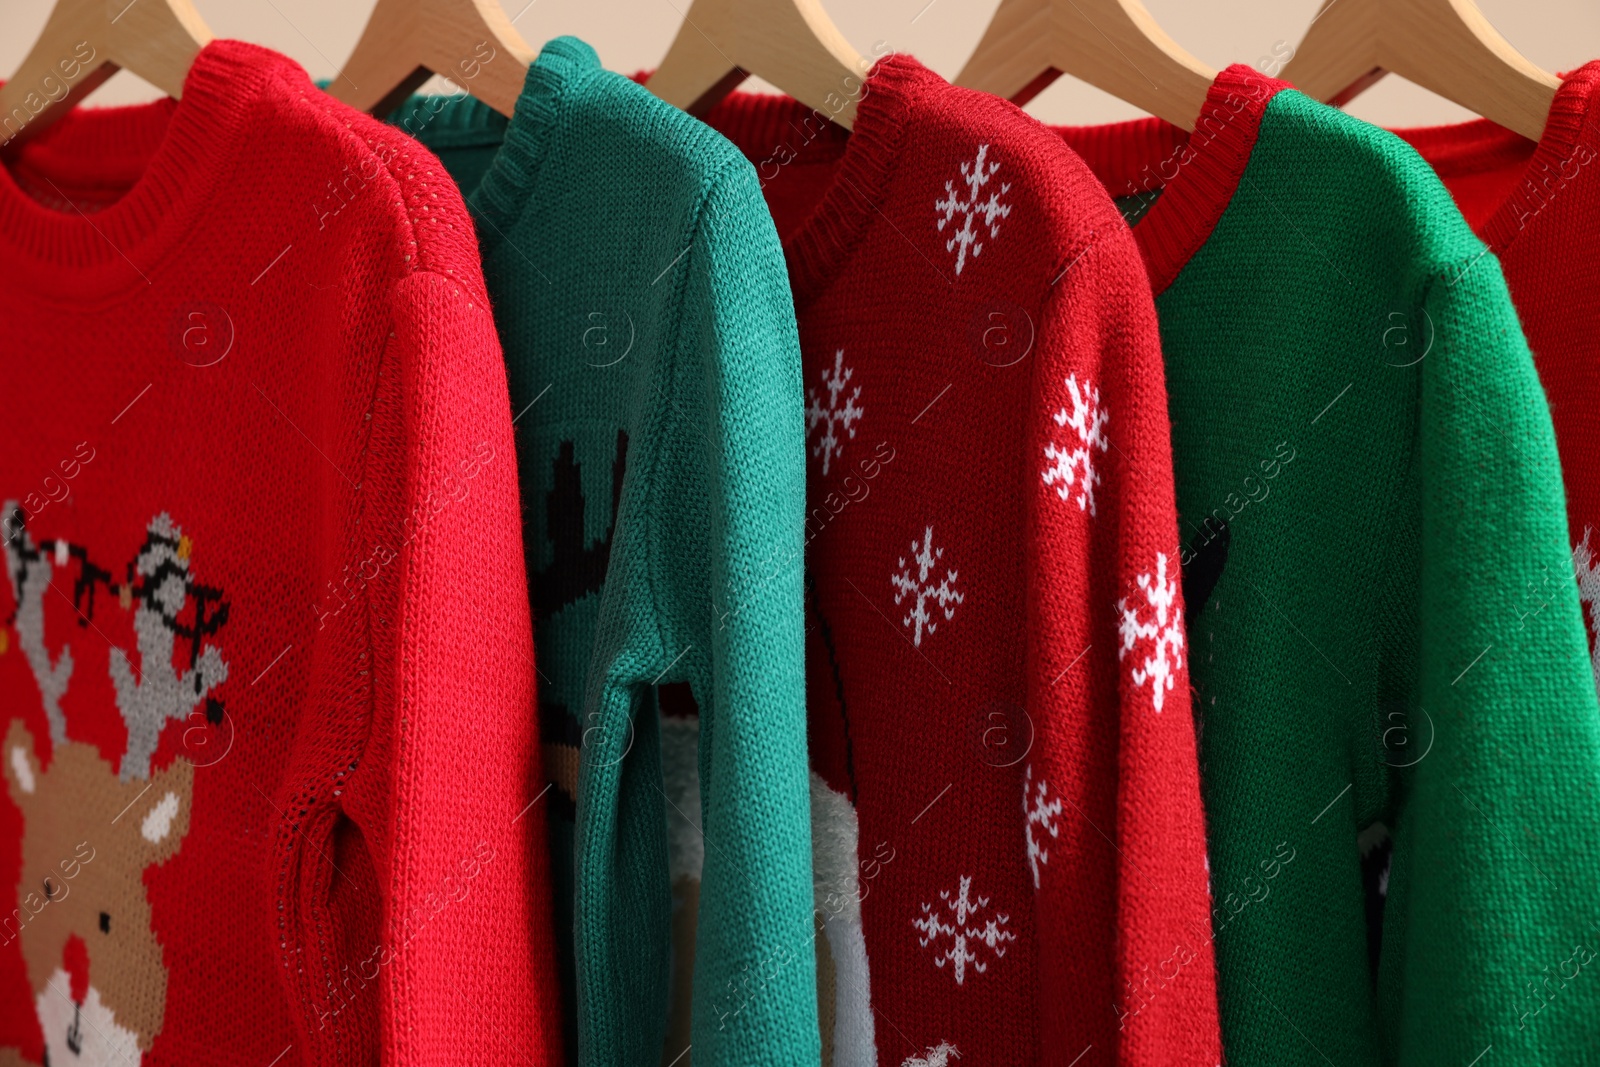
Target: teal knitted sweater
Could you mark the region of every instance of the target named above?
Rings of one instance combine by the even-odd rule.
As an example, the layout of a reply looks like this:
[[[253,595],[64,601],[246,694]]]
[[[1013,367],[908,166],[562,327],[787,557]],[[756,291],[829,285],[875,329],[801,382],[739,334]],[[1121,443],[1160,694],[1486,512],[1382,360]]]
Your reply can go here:
[[[602,67],[587,44],[561,37],[543,48],[509,123],[473,99],[415,98],[391,119],[434,150],[468,195],[508,368],[523,496],[526,550],[535,618],[541,728],[558,880],[558,930],[571,926],[580,1062],[635,1067],[662,1061],[671,1000],[686,1004],[692,959],[694,1028],[664,1058],[673,1060],[691,1038],[695,1065],[815,1064],[820,1056],[812,943],[812,876],[805,724],[801,571],[794,567],[768,580],[764,560],[800,557],[804,506],[804,434],[798,341],[783,254],[751,164],[716,132]],[[698,894],[698,941],[672,941],[673,909],[694,911]],[[733,1015],[712,1010],[760,969],[761,984]]]
[[[1401,140],[1237,66],[1219,76],[1196,134],[1182,139],[1156,124],[1065,133],[1130,210],[1149,208],[1135,228],[1155,285],[1167,369],[1188,613],[1212,874],[1214,936],[1225,1053],[1232,1067],[1352,1067],[1383,1064],[1496,1067],[1593,1063],[1600,1045],[1600,719],[1568,550],[1562,485],[1548,408],[1497,262],[1472,234],[1435,175]],[[1151,974],[1122,1010],[1154,998],[1166,976]]]

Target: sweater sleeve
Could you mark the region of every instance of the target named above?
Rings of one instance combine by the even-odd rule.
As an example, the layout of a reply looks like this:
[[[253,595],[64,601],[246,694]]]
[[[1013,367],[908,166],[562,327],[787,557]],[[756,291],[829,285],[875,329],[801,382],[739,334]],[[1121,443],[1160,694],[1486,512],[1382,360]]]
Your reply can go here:
[[[1178,1064],[1212,1067],[1221,1060],[1201,798],[1188,677],[1177,521],[1164,375],[1154,306],[1139,254],[1126,227],[1114,220],[1086,238],[1044,304],[1029,469],[1029,705],[1035,736],[1022,768],[1027,857],[1035,886],[1040,950],[1041,1062],[1067,1066],[1093,1046],[1098,1062],[1151,1067]]]
[[[657,283],[677,286],[675,343],[641,395],[660,446],[628,467],[627,479],[649,478],[647,494],[624,490],[624,502],[647,498],[649,513],[622,513],[600,612],[586,703],[578,804],[577,949],[580,979],[580,1045],[586,1063],[631,1067],[660,1060],[668,997],[669,891],[666,835],[689,833],[703,843],[692,1001],[692,1060],[699,1066],[817,1063],[820,1057],[813,951],[811,850],[805,725],[801,553],[804,496],[804,445],[798,337],[781,248],[749,163],[739,158],[710,187],[681,257]],[[660,728],[650,688],[687,681],[699,710],[699,810],[673,802],[663,786]],[[772,560],[794,561],[773,572]]]
[[[480,292],[434,272],[418,272],[400,280],[392,297],[392,321],[373,415],[358,543],[374,546],[359,567],[374,594],[369,615],[371,660],[350,665],[351,675],[372,675],[371,723],[359,756],[324,795],[340,812],[327,842],[309,853],[314,866],[321,851],[335,868],[325,923],[312,902],[303,939],[336,955],[344,993],[335,1003],[376,1020],[383,1064],[560,1063],[561,1049],[539,752],[536,743],[532,633],[521,542],[520,509],[504,366],[491,315]],[[377,887],[381,913],[364,914],[365,884]],[[328,1062],[359,1062],[346,1048]],[[324,1018],[324,1032],[337,1031],[337,1016]]]
[[[1423,304],[1433,333],[1421,385],[1419,664],[1410,731],[1425,752],[1394,772],[1393,788],[1409,796],[1395,834],[1378,1002],[1387,1038],[1401,1064],[1470,1063],[1491,1046],[1496,1065],[1581,1062],[1600,1044],[1600,981],[1593,972],[1600,949],[1600,912],[1594,893],[1600,870],[1600,723],[1569,545],[1560,468],[1547,404],[1496,260],[1485,254],[1432,281]]]

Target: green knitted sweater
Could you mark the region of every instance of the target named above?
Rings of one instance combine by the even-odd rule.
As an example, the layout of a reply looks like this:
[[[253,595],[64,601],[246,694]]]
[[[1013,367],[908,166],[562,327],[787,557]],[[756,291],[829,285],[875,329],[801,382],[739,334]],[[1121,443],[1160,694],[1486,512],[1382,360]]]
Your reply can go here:
[[[561,37],[543,48],[509,123],[472,98],[414,98],[391,118],[435,151],[468,195],[508,368],[521,479],[551,823],[558,884],[557,931],[573,930],[580,1062],[635,1067],[662,1062],[670,999],[684,997],[692,961],[694,1064],[815,1064],[820,1056],[812,943],[812,879],[804,700],[802,580],[798,566],[767,580],[764,560],[800,557],[804,506],[804,434],[798,341],[783,254],[751,164],[719,134],[602,67],[587,44]],[[673,909],[695,905],[669,888],[670,873],[699,884],[698,943],[672,946]],[[734,1014],[712,1010],[762,972]],[[698,746],[693,716],[661,716],[658,704],[698,707]]]
[[[1218,77],[1197,133],[1185,143],[1153,126],[1063,131],[1131,210],[1149,208],[1135,228],[1155,284],[1167,372],[1201,753],[1213,892],[1215,938],[1225,1049],[1231,1067],[1352,1067],[1381,1064],[1497,1067],[1594,1062],[1600,1035],[1600,721],[1566,540],[1563,489],[1547,406],[1497,262],[1473,235],[1430,168],[1402,141],[1239,66]],[[1121,1010],[1132,1011],[1173,977],[1153,974]]]

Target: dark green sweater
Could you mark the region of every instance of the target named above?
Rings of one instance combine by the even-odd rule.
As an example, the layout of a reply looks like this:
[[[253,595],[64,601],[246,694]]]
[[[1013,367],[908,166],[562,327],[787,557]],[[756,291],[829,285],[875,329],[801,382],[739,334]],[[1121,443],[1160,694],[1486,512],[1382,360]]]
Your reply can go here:
[[[1600,898],[1600,721],[1566,540],[1563,491],[1548,409],[1497,262],[1473,235],[1430,168],[1398,139],[1238,66],[1219,76],[1198,132],[1184,146],[1152,125],[1065,132],[1133,212],[1149,208],[1135,228],[1155,282],[1167,370],[1205,801],[1213,891],[1215,939],[1226,1056],[1232,1067],[1580,1064],[1600,1054]],[[1130,1011],[1165,980],[1152,974],[1148,989],[1128,991]]]
[[[509,123],[472,98],[415,98],[392,119],[436,152],[468,196],[507,365],[516,426],[528,567],[535,615],[539,697],[557,880],[557,932],[573,931],[580,1063],[638,1067],[661,1061],[673,985],[686,994],[688,946],[680,943],[677,976],[670,978],[673,910],[695,906],[680,883],[698,882],[699,924],[693,955],[693,1061],[696,1065],[815,1064],[820,1056],[813,953],[811,851],[804,705],[802,579],[798,565],[769,578],[768,559],[800,557],[804,506],[804,433],[798,340],[783,254],[752,167],[723,137],[626,78],[603,70],[587,44],[561,37],[543,48]],[[699,708],[696,719],[657,714],[660,702]],[[761,987],[718,1011],[759,972]]]

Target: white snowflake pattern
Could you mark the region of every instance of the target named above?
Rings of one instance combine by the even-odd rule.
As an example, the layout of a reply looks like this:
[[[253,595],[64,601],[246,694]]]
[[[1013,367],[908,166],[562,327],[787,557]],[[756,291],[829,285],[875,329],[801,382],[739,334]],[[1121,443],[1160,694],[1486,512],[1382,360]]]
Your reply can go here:
[[[1176,671],[1182,666],[1181,654],[1184,644],[1181,620],[1174,610],[1178,589],[1177,580],[1167,578],[1167,555],[1158,552],[1156,575],[1142,574],[1137,577],[1137,583],[1153,613],[1152,621],[1144,622],[1139,608],[1128,608],[1128,597],[1118,601],[1120,645],[1118,653],[1120,660],[1144,641],[1151,641],[1153,645],[1140,665],[1133,667],[1132,677],[1136,686],[1142,686],[1149,680],[1153,690],[1153,703],[1157,714],[1162,710],[1165,692],[1174,688]]]
[[[843,444],[839,431],[844,429],[846,437],[853,439],[856,434],[856,424],[864,414],[864,408],[858,404],[862,389],[858,384],[845,398],[841,407],[840,400],[854,372],[842,364],[844,351],[841,347],[837,352],[832,370],[824,369],[821,374],[823,386],[827,393],[826,404],[816,389],[807,389],[808,403],[805,413],[807,438],[819,425],[824,429],[812,449],[813,454],[821,458],[823,476],[828,474],[831,459],[842,454]]]
[[[948,251],[957,251],[956,275],[961,273],[967,260],[969,247],[973,259],[982,252],[983,239],[974,222],[980,219],[987,226],[989,239],[997,238],[999,231],[998,220],[1009,217],[1012,207],[999,199],[1011,189],[1010,183],[1000,182],[998,193],[991,190],[986,200],[980,200],[981,190],[990,183],[1001,164],[986,161],[989,145],[978,145],[974,162],[960,163],[961,180],[968,187],[965,200],[956,192],[954,179],[945,181],[945,198],[936,201],[935,208],[942,214],[937,223],[937,230],[942,233],[959,213],[962,223],[945,244]]]
[[[1575,576],[1579,587],[1580,602],[1587,606],[1592,645],[1591,666],[1598,693],[1600,693],[1600,567],[1597,563],[1590,547],[1591,528],[1586,527],[1583,539],[1574,548],[1572,557]]]
[[[980,927],[973,924],[978,913],[989,906],[990,898],[971,895],[971,876],[960,876],[958,890],[953,899],[949,891],[938,892],[944,906],[939,908],[927,903],[921,904],[922,918],[913,919],[913,925],[922,933],[919,942],[922,947],[933,946],[936,951],[934,966],[942,968],[950,962],[956,985],[963,985],[968,964],[976,973],[985,973],[993,960],[986,961],[972,949],[973,944],[987,946],[996,961],[1005,955],[1005,942],[1016,941],[1016,934],[1001,928],[1009,924],[1009,916],[998,912]],[[951,938],[951,947],[939,952],[940,938]],[[941,916],[947,911],[954,920],[947,923]]]
[[[903,625],[914,630],[913,644],[918,648],[925,632],[930,635],[935,632],[937,625],[928,606],[929,599],[936,601],[946,620],[954,618],[954,606],[964,602],[964,594],[953,589],[959,577],[955,569],[947,569],[945,577],[936,584],[930,583],[930,575],[944,553],[944,548],[934,549],[932,545],[932,525],[925,528],[924,539],[920,545],[915,539],[911,544],[916,575],[904,556],[898,559],[899,572],[891,576],[891,582],[897,591],[893,602],[900,604],[909,596],[913,598],[912,607],[903,619]]]
[[[956,1046],[946,1041],[941,1041],[937,1046],[925,1048],[925,1056],[918,1057],[914,1054],[903,1061],[901,1067],[949,1067],[950,1058],[961,1059],[960,1054]]]
[[[1034,786],[1032,779],[1031,764],[1025,770],[1023,808],[1025,816],[1025,833],[1028,862],[1032,871],[1034,885],[1037,890],[1040,886],[1040,866],[1048,861],[1049,853],[1038,844],[1043,838],[1042,833],[1046,833],[1053,839],[1057,837],[1059,829],[1053,821],[1062,814],[1063,804],[1060,798],[1049,802],[1047,783],[1042,779]],[[1037,841],[1034,835],[1035,826],[1039,827],[1042,832]]]
[[[1099,390],[1086,378],[1081,388],[1073,374],[1065,380],[1072,402],[1071,414],[1064,407],[1053,416],[1058,426],[1069,427],[1076,431],[1077,443],[1068,449],[1052,442],[1044,448],[1045,457],[1053,463],[1041,473],[1046,486],[1056,486],[1056,491],[1063,501],[1070,499],[1076,486],[1079,510],[1086,509],[1092,517],[1096,514],[1095,489],[1101,482],[1101,476],[1094,464],[1093,450],[1107,451],[1109,443],[1104,431],[1109,419],[1108,413],[1100,406]]]

